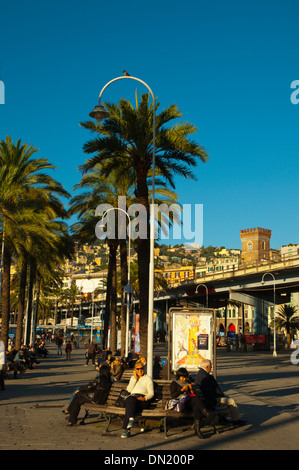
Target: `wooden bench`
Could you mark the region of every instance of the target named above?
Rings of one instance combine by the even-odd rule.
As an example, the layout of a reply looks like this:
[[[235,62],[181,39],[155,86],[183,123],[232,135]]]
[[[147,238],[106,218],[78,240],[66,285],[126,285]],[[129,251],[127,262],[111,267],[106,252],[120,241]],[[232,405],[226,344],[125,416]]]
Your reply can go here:
[[[136,416],[136,420],[141,418],[148,419],[154,419],[160,421],[160,429],[164,429],[165,438],[167,438],[167,424],[168,420],[178,420],[182,418],[192,418],[192,411],[179,412],[172,410],[165,410],[166,403],[171,399],[170,390],[170,385],[171,381],[159,380],[154,380],[155,390],[155,396],[149,408],[144,410]],[[123,418],[125,414],[125,408],[122,408],[115,406],[115,402],[118,397],[121,390],[127,387],[128,382],[124,380],[113,382],[105,405],[101,405],[88,403],[83,404],[81,408],[85,410],[85,415],[79,424],[84,424],[85,420],[90,412],[97,412],[101,417],[105,419],[107,424],[105,432],[109,432],[109,427],[114,417]],[[227,409],[222,408],[219,414],[227,413]],[[213,428],[214,433],[218,433],[215,426]]]
[[[126,381],[128,382],[133,374],[133,369],[129,368],[126,369],[125,368],[122,374],[121,379],[122,381]]]

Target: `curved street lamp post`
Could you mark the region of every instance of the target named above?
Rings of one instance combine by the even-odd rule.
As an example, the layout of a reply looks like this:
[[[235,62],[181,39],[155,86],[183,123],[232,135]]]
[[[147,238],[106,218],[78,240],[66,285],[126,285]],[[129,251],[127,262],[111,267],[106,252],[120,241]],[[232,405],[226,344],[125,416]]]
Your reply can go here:
[[[205,287],[206,291],[206,307],[208,307],[208,287],[204,284],[198,284],[195,291],[196,295],[198,292],[198,287],[202,286]]]
[[[273,356],[276,357],[277,357],[276,344],[276,334],[275,317],[275,280],[275,276],[270,272],[263,274],[261,284],[264,285],[264,277],[267,275],[271,275],[273,279],[274,297],[273,301],[274,309],[274,321],[273,325],[274,331],[274,343]]]

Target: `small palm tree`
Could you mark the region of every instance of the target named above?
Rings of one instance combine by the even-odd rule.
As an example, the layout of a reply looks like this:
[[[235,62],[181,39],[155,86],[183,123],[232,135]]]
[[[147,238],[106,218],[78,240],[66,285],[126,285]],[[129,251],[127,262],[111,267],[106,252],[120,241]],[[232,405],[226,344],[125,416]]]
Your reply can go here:
[[[287,347],[290,348],[291,342],[291,336],[299,327],[299,317],[295,315],[297,311],[296,307],[289,305],[286,304],[282,305],[277,313],[278,317],[276,320],[277,325],[282,329],[285,329],[287,337]]]
[[[66,297],[68,300],[69,305],[70,303],[71,309],[71,326],[73,326],[73,318],[74,306],[76,302],[76,301],[80,299],[82,295],[82,290],[73,282],[70,288],[67,288],[65,292]]]

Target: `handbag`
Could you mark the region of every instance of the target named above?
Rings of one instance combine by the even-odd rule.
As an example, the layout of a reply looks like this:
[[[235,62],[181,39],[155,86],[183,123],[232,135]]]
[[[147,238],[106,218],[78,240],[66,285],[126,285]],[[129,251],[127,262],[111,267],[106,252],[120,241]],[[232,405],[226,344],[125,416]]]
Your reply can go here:
[[[125,407],[125,402],[126,398],[131,394],[125,389],[122,389],[118,397],[115,402],[115,406],[123,408]]]
[[[167,402],[165,406],[165,410],[173,410],[179,412],[183,412],[186,408],[186,404],[189,399],[189,395],[188,393],[184,393],[182,397],[178,399],[172,399]]]

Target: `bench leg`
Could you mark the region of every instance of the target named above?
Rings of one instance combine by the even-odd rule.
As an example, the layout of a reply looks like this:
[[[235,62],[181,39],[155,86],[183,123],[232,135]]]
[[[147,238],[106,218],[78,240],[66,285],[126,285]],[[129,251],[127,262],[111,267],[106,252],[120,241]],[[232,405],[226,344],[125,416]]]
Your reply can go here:
[[[107,424],[105,432],[108,432],[110,424],[112,420],[112,415],[110,414],[105,414],[105,417]]]
[[[161,419],[161,422],[164,429],[164,436],[166,440],[168,436],[167,435],[167,418],[165,415],[165,417]]]

